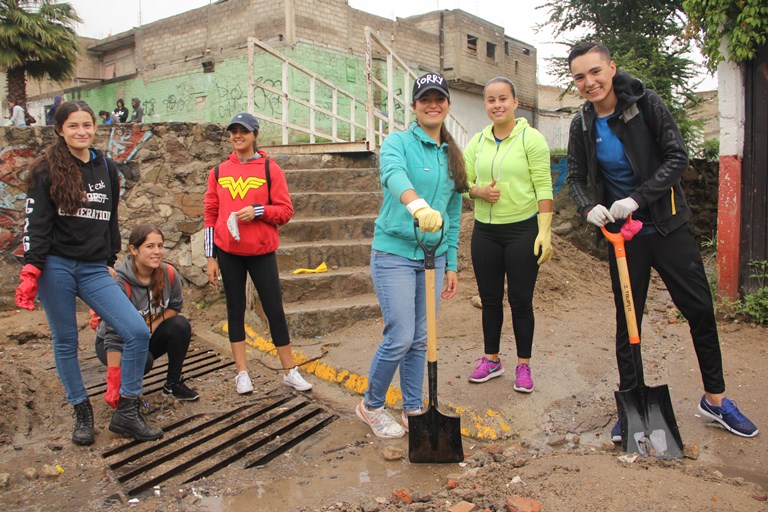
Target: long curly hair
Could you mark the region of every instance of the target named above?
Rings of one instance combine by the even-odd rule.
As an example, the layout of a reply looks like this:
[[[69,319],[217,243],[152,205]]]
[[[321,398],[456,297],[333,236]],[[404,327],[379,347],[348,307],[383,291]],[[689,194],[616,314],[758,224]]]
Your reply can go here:
[[[82,111],[87,112],[96,125],[96,117],[93,111],[87,103],[80,100],[64,102],[57,108],[54,115],[53,124],[57,137],[55,141],[43,150],[42,154],[32,162],[30,171],[26,179],[28,189],[35,185],[40,174],[47,171],[50,181],[50,194],[55,205],[67,214],[75,214],[78,209],[86,204],[86,198],[81,170],[75,161],[61,133],[62,127],[70,115],[75,112]]]
[[[164,236],[161,230],[156,226],[152,224],[140,224],[131,230],[128,241],[129,246],[137,250],[146,240],[148,235],[153,234],[159,234],[164,243]],[[158,268],[154,269],[151,276],[150,287],[152,295],[152,305],[158,308],[162,300],[165,283],[165,265],[161,264]],[[138,268],[135,259],[131,255],[130,259],[132,268],[135,275],[138,275]]]

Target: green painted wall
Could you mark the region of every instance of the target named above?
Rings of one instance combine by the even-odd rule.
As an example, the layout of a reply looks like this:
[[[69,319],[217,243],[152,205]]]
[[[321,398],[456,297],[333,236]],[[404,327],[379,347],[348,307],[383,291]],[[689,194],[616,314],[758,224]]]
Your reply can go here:
[[[228,123],[234,114],[247,110],[248,66],[247,55],[216,63],[215,72],[203,74],[202,69],[180,76],[148,82],[141,78],[110,84],[80,92],[79,97],[90,104],[94,111],[114,109],[117,98],[123,98],[129,108],[131,98],[138,97],[142,102],[146,122],[207,122]],[[304,44],[298,44],[282,51],[288,58],[315,72],[320,76],[364,101],[366,94],[364,57],[357,56]],[[281,64],[279,60],[265,53],[256,53],[254,66],[256,79],[279,89],[283,87]],[[282,104],[280,96],[259,87],[255,92],[254,111],[261,120],[267,117],[282,119]],[[309,77],[289,67],[290,93],[309,101]],[[290,104],[288,117],[290,122],[308,128],[309,109],[299,104]],[[262,120],[260,138],[262,143],[280,143],[280,126]],[[317,104],[331,111],[332,90],[318,82],[315,99]],[[321,113],[316,116],[316,129],[331,133],[331,117]],[[338,114],[348,118],[350,110],[349,102],[339,95]],[[357,104],[354,116],[359,124],[364,125],[366,113],[364,105]],[[309,141],[308,135],[290,129],[290,142]],[[349,125],[339,122],[337,130],[340,136],[348,137]],[[363,129],[356,129],[356,140],[364,139]]]

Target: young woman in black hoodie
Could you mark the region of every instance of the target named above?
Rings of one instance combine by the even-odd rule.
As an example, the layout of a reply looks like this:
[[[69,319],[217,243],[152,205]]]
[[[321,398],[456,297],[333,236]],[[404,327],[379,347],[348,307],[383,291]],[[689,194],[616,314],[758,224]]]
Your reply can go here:
[[[74,408],[76,421],[72,439],[75,444],[89,445],[94,442],[93,414],[78,362],[78,325],[76,315],[76,297],[80,298],[115,329],[125,341],[122,363],[122,382],[118,407],[111,420],[109,430],[141,440],[153,440],[162,437],[162,431],[147,425],[139,410],[143,371],[149,338],[147,325],[114,280],[114,262],[122,244],[118,224],[119,178],[115,164],[91,147],[96,129],[96,118],[91,108],[83,101],[61,103],[54,116],[54,127],[57,137],[32,164],[27,180],[26,219],[23,237],[24,263],[15,297],[16,304],[23,309],[34,310],[34,298],[38,292],[51,329],[56,367],[68,401]]]

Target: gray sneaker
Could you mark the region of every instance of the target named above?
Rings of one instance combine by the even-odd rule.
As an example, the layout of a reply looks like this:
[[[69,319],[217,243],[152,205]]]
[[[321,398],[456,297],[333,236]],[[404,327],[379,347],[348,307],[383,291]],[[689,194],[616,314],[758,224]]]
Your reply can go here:
[[[366,408],[364,400],[356,406],[356,413],[359,418],[371,427],[374,434],[379,437],[386,438],[400,438],[404,436],[406,432],[404,428],[393,418],[386,411],[384,407],[373,409]]]

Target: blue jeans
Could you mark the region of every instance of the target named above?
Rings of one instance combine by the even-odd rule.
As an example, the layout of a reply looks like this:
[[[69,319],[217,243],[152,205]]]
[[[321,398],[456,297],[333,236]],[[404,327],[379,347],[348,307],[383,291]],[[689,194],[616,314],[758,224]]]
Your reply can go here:
[[[144,320],[134,306],[109,273],[105,262],[87,262],[51,255],[47,255],[45,267],[39,279],[38,295],[45,311],[52,334],[55,363],[61,381],[65,389],[67,401],[72,405],[81,403],[88,399],[78,361],[78,326],[76,316],[76,296],[82,300],[115,329],[125,342],[121,366],[121,383],[120,394],[128,398],[135,398],[140,396],[144,366],[146,361],[149,342],[149,330]]]
[[[370,262],[371,275],[384,320],[383,339],[372,358],[365,397],[366,407],[377,408],[385,405],[386,394],[395,372],[399,368],[404,410],[415,410],[422,407],[422,395],[426,354],[426,321],[425,274],[423,260],[416,261],[373,249]],[[445,255],[435,258],[436,304],[439,306],[445,271],[446,260]]]

